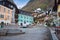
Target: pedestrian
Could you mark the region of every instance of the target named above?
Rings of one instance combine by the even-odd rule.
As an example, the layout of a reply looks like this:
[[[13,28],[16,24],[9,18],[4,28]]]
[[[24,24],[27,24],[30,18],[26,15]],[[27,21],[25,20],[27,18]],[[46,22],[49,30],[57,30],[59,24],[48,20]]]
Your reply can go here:
[[[20,23],[21,27],[23,26],[22,22],[21,25]]]
[[[1,22],[1,28],[5,27],[4,26],[4,22]]]

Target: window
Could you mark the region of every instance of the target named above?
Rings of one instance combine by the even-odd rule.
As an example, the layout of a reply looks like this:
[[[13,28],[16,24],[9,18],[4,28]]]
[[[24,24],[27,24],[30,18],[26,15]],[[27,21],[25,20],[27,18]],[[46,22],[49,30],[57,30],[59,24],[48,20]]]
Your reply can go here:
[[[5,7],[4,9],[4,13],[6,11]]]
[[[31,24],[31,21],[30,22]]]
[[[22,22],[24,20],[19,20]]]
[[[1,15],[1,18],[4,18],[4,15]]]
[[[0,18],[4,18],[4,15],[0,15]]]

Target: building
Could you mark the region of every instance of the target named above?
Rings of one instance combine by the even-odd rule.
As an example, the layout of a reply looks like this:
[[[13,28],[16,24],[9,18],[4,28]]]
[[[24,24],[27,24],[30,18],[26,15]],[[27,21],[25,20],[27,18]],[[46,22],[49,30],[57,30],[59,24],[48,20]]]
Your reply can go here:
[[[25,24],[30,24],[34,23],[34,19],[32,15],[31,14],[33,13],[21,10],[19,10],[18,18],[18,22],[19,26],[22,22],[23,26]]]
[[[60,0],[58,0],[58,4],[57,11],[57,15],[59,26],[60,24]]]
[[[53,11],[57,11],[58,1],[59,0],[55,0],[54,4]]]
[[[10,9],[1,5],[0,6],[0,24],[2,22],[7,23],[11,23],[12,19],[11,21],[12,15],[12,11],[14,11]]]
[[[16,13],[17,7],[14,3],[13,0],[0,0],[0,23],[3,22],[7,24],[7,23],[11,24],[11,23],[15,22],[15,15],[17,12]]]
[[[56,21],[57,19],[57,24],[60,25],[60,0],[55,0],[55,4],[53,8],[54,12],[56,12],[57,16],[57,18]]]
[[[60,19],[60,0],[58,2],[58,6],[57,10],[58,14],[57,14]]]
[[[38,8],[32,12],[32,14],[34,17],[34,22],[37,23],[44,23],[44,21],[46,14],[41,8]]]
[[[60,17],[60,0],[55,0],[54,6],[53,9],[56,13],[57,11],[57,17]]]
[[[44,23],[45,18],[46,14],[44,12],[36,13],[38,12],[33,12],[33,14],[32,14],[34,17],[34,22],[37,23]]]

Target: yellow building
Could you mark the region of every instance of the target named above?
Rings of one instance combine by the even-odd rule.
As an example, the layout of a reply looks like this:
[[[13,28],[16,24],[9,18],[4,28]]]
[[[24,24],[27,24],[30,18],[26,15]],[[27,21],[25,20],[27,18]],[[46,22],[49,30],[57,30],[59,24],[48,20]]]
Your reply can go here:
[[[57,14],[58,18],[60,18],[60,5],[58,5],[58,9]]]
[[[0,24],[1,22],[8,23],[10,24],[12,20],[12,14],[13,10],[6,7],[2,5],[0,5]]]
[[[58,0],[58,3],[57,12],[58,24],[59,26],[60,24],[60,0]]]

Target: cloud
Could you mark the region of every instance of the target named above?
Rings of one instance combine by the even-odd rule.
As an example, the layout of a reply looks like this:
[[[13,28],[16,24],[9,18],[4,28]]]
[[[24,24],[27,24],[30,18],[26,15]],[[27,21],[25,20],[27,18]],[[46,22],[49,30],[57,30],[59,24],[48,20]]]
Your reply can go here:
[[[23,7],[27,4],[29,0],[14,0],[15,3],[19,9]]]
[[[22,5],[18,5],[19,10],[20,9],[25,6],[23,3]]]

